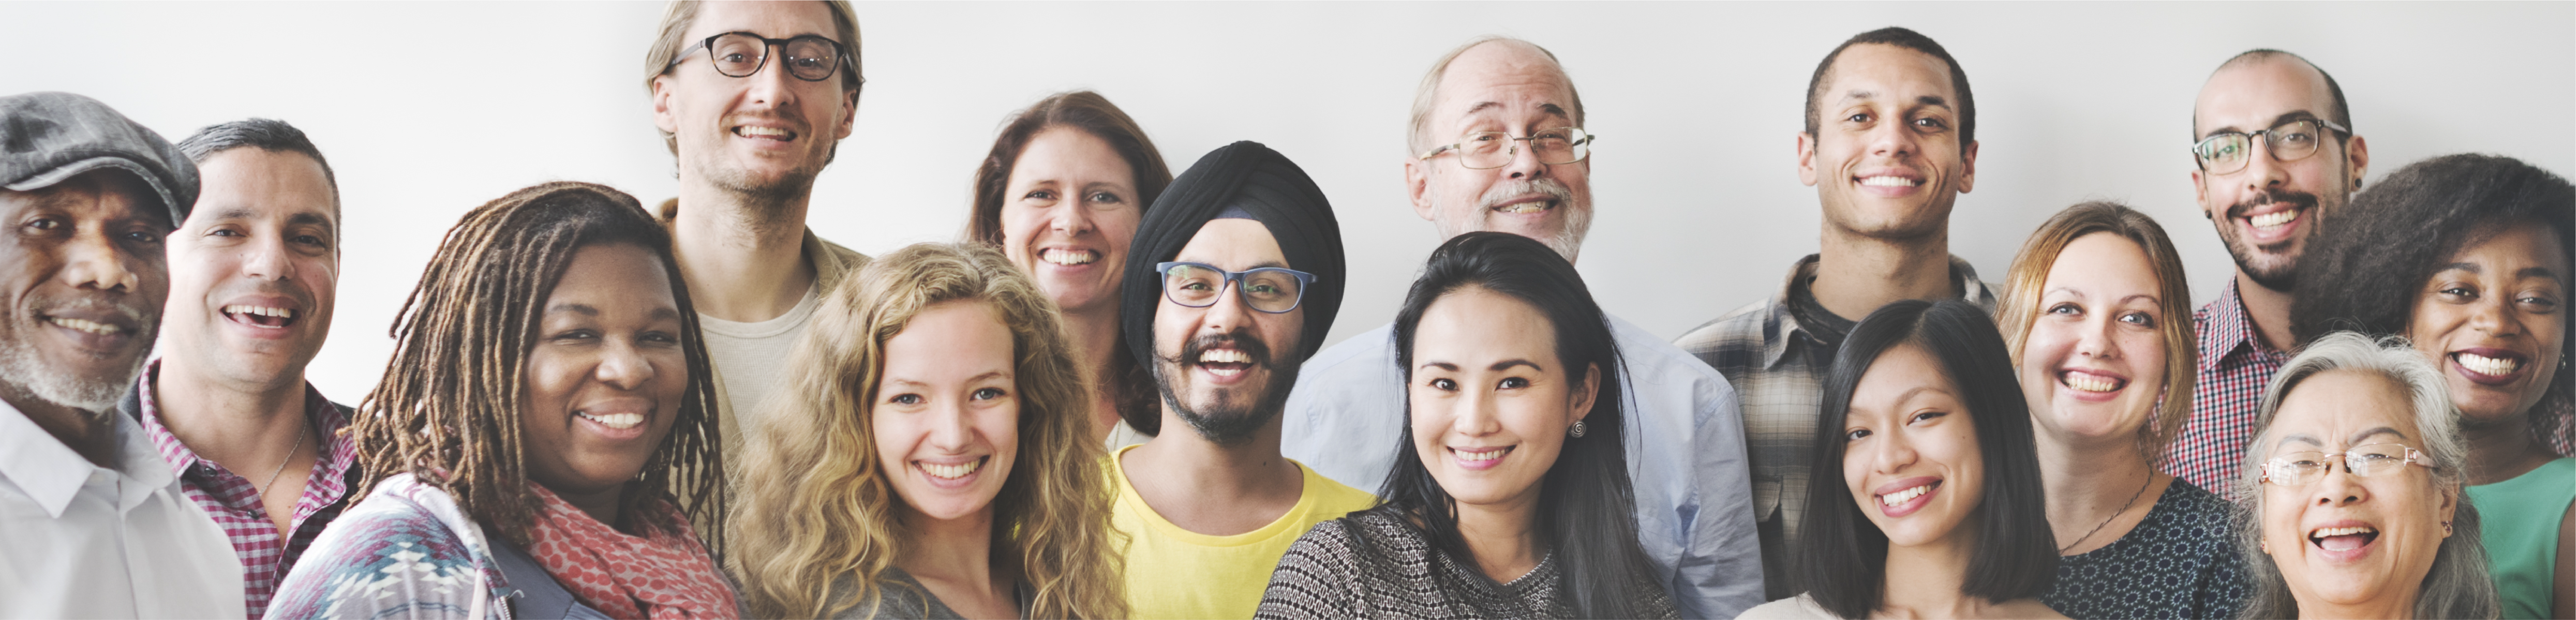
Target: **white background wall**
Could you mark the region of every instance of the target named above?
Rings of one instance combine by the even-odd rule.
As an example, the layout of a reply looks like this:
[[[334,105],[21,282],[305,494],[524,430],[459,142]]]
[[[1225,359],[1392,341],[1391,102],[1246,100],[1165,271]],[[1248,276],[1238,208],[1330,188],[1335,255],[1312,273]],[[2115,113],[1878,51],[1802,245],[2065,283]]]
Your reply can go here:
[[[1385,323],[1437,238],[1402,199],[1403,125],[1415,82],[1441,52],[1479,33],[1524,36],[1558,53],[1579,85],[1601,139],[1594,166],[1598,218],[1580,265],[1604,307],[1668,337],[1773,292],[1793,259],[1815,250],[1819,223],[1813,189],[1797,184],[1792,153],[1806,79],[1821,56],[1849,35],[1887,25],[1906,25],[1940,40],[1965,65],[1981,107],[1979,182],[1954,215],[1952,250],[1998,279],[2023,236],[2055,210],[2085,199],[2121,199],[2162,219],[2183,250],[2197,298],[2213,297],[2232,267],[2210,226],[2197,215],[2188,179],[2189,108],[2205,74],[2237,51],[2268,46],[2302,53],[2338,77],[2375,158],[2371,180],[2424,156],[2473,150],[2514,156],[2566,175],[2576,166],[2576,3],[1913,3],[1888,4],[1340,3],[860,3],[867,87],[855,133],[817,184],[812,229],[866,253],[954,237],[961,228],[972,170],[1005,115],[1053,91],[1096,88],[1141,121],[1177,172],[1206,151],[1238,139],[1261,140],[1302,164],[1336,204],[1354,271],[1335,339]],[[306,129],[335,164],[347,205],[337,330],[310,374],[327,395],[354,404],[373,384],[391,347],[385,331],[441,235],[464,211],[516,188],[554,178],[606,182],[654,203],[675,193],[673,166],[650,123],[640,67],[659,3],[0,4],[0,93],[63,89],[96,97],[175,140],[207,124],[253,116],[281,118]]]

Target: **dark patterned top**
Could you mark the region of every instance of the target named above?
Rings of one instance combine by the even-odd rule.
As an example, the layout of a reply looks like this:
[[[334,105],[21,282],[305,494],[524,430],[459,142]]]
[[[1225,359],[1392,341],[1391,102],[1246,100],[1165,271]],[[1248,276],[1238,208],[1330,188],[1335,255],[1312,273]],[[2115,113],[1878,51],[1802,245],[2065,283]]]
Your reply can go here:
[[[864,602],[839,612],[834,616],[835,620],[909,619],[928,620],[963,620],[963,616],[949,607],[913,576],[901,568],[889,567],[877,580],[877,591],[880,598],[874,606]],[[1021,618],[1030,618],[1036,591],[1023,581],[1014,586],[1017,607]],[[852,575],[843,575],[832,583],[832,599],[852,595],[855,588]]]
[[[2054,610],[2076,619],[2127,618],[2234,618],[2248,595],[2243,564],[2232,537],[2232,504],[2179,478],[2159,497],[2146,518],[2127,534],[2101,549],[2061,558],[2055,584],[2039,599]]]
[[[1546,555],[1532,571],[1507,583],[1496,583],[1470,564],[1462,563],[1435,549],[1422,531],[1391,507],[1382,506],[1316,525],[1290,547],[1275,570],[1255,617],[1260,619],[1321,618],[1513,618],[1546,619],[1575,617],[1563,589],[1563,577],[1553,554]],[[1642,601],[1649,617],[1672,618],[1678,614],[1666,592],[1656,583],[1639,583],[1630,595]]]

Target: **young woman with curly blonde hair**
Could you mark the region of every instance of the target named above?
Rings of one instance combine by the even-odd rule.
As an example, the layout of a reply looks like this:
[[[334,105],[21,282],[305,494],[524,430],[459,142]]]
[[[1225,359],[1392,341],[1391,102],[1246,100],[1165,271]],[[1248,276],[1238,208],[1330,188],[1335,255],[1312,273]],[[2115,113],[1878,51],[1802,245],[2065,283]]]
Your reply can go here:
[[[996,250],[947,244],[919,244],[883,256],[829,291],[776,396],[766,403],[746,454],[731,562],[753,617],[972,617],[1107,618],[1127,615],[1100,446],[1090,428],[1088,378],[1074,359],[1055,306]]]

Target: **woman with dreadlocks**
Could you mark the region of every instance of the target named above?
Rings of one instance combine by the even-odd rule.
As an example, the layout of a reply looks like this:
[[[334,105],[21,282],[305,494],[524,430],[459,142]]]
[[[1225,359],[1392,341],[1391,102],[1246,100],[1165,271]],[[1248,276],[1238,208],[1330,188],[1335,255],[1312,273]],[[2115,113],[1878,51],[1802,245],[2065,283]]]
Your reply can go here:
[[[269,613],[282,618],[464,617],[469,618],[738,618],[736,595],[697,532],[721,533],[721,463],[708,366],[691,305],[669,250],[669,239],[631,196],[598,184],[555,182],[523,189],[471,211],[446,237],[392,329],[398,345],[382,380],[351,424],[367,476],[360,501],[316,541],[282,585]]]

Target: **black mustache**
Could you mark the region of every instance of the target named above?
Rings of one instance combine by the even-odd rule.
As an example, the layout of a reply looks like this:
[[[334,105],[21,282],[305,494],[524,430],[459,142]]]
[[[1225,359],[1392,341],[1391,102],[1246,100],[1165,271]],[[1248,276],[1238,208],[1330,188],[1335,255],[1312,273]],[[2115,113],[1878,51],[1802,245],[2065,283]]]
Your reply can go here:
[[[2230,207],[2229,214],[2230,219],[2241,218],[2246,211],[2276,203],[2291,203],[2296,210],[2306,210],[2314,208],[2318,203],[2318,199],[2314,194],[2285,190],[2267,190],[2258,193],[2244,201]]]
[[[1185,344],[1179,358],[1164,358],[1165,362],[1177,365],[1186,365],[1200,358],[1206,350],[1216,348],[1231,348],[1240,350],[1253,359],[1254,364],[1268,365],[1272,359],[1270,348],[1258,337],[1244,330],[1222,334],[1208,334],[1195,337]]]

